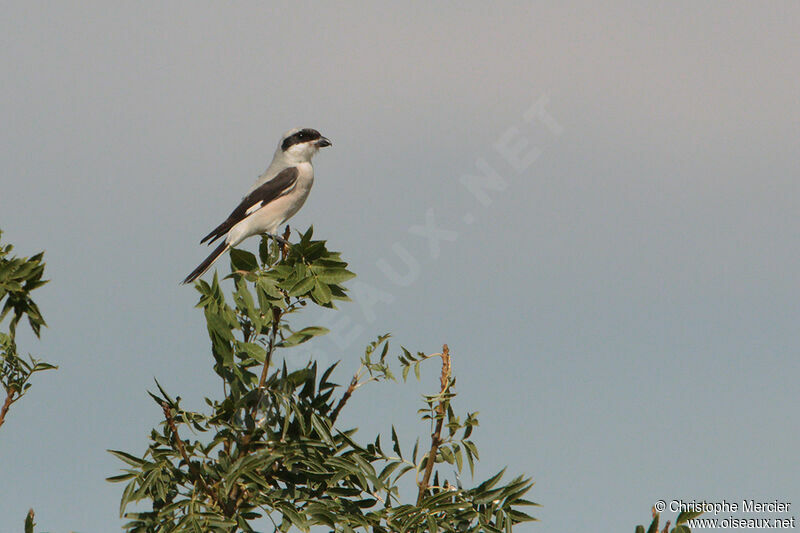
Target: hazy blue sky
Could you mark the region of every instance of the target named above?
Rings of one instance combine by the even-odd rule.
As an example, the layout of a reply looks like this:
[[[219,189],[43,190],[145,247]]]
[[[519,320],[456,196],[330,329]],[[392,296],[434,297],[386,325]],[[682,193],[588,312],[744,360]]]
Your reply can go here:
[[[618,3],[601,9],[594,3],[295,3],[280,9],[267,2],[26,2],[4,2],[0,26],[0,226],[22,254],[45,249],[50,283],[37,297],[50,326],[39,343],[23,335],[21,347],[61,365],[58,371],[38,376],[30,395],[15,406],[0,433],[0,531],[20,531],[25,512],[33,506],[42,531],[91,533],[117,530],[120,487],[103,481],[121,467],[105,448],[142,451],[160,413],[146,394],[154,379],[200,409],[202,396],[220,394],[194,289],[177,284],[208,252],[197,241],[225,216],[268,163],[281,132],[295,126],[315,126],[335,143],[315,159],[316,185],[294,225],[309,226],[347,256],[358,275],[355,302],[318,319],[335,329],[310,352],[326,363],[342,358],[342,382],[355,369],[364,344],[386,330],[411,350],[436,351],[446,341],[452,348],[462,411],[480,410],[481,476],[504,466],[532,475],[540,522],[519,531],[627,531],[646,520],[656,499],[761,499],[793,502],[792,515],[800,516],[798,379],[800,375],[800,175],[800,9],[795,2]],[[427,434],[416,418],[419,392],[436,388],[435,367],[420,386],[385,385],[360,390],[343,422],[360,426],[365,437],[394,423],[402,434]],[[504,186],[475,196],[462,182],[490,167]],[[433,242],[418,233],[427,224],[438,228]]]

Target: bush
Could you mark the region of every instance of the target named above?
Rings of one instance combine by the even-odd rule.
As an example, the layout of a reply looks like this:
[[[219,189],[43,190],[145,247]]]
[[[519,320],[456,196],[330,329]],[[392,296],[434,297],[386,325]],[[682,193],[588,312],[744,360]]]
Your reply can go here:
[[[313,240],[311,228],[287,249],[262,238],[258,257],[242,250],[231,251],[231,304],[226,299],[216,274],[211,283],[196,282],[211,343],[214,372],[222,379],[224,396],[218,399],[206,398],[206,412],[188,410],[157,383],[157,392],[150,393],[163,415],[163,421],[150,433],[150,444],[142,456],[121,451],[111,452],[128,466],[109,481],[126,483],[119,512],[129,519],[124,528],[131,532],[291,530],[308,531],[314,525],[338,532],[441,531],[511,531],[514,524],[535,519],[520,509],[537,504],[523,498],[533,483],[521,475],[502,483],[503,471],[469,488],[462,487],[458,477],[450,479],[439,470],[444,465],[460,474],[466,462],[472,472],[479,451],[469,437],[478,423],[475,412],[457,417],[452,404],[456,394],[447,345],[437,354],[414,353],[402,348],[397,361],[403,380],[432,360],[442,360],[439,392],[424,397],[423,420],[432,425],[430,440],[407,449],[392,426],[390,446],[381,442],[380,434],[366,442],[355,440],[356,428],[341,428],[336,420],[359,386],[396,379],[389,360],[389,335],[382,335],[367,346],[359,367],[346,388],[330,381],[336,364],[321,370],[314,361],[294,372],[271,364],[276,351],[290,349],[328,331],[317,326],[294,330],[286,319],[312,304],[335,309],[335,302],[348,299],[343,283],[353,277],[339,253],[328,250],[324,241]]]

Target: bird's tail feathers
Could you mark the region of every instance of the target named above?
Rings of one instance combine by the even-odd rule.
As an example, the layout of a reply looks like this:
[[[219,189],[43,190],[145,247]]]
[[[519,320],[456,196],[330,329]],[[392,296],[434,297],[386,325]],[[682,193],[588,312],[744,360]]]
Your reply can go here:
[[[222,242],[200,265],[185,278],[182,283],[187,284],[194,281],[206,272],[223,253],[231,246],[226,242]]]
[[[202,244],[207,242],[208,245],[212,244],[218,238],[225,234],[225,231],[220,232],[222,225],[217,228],[203,238],[200,242]]]

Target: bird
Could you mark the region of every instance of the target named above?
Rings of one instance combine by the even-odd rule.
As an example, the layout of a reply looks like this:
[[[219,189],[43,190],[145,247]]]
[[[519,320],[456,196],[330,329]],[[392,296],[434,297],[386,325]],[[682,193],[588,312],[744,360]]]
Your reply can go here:
[[[280,240],[276,233],[279,227],[296,213],[305,203],[314,181],[314,172],[311,160],[320,148],[332,146],[332,142],[315,129],[309,128],[295,128],[287,132],[281,137],[271,163],[256,181],[229,216],[199,242],[210,244],[224,236],[224,239],[203,262],[183,280],[183,284],[191,283],[207,271],[221,255],[244,240],[254,235],[265,234]]]

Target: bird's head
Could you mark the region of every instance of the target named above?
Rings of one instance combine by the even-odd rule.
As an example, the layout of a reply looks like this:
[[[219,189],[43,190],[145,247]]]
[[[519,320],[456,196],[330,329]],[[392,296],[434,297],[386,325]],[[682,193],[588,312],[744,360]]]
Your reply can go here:
[[[280,141],[278,149],[282,154],[285,159],[298,162],[309,162],[320,148],[332,145],[331,141],[320,134],[317,130],[309,128],[297,128],[291,130],[284,134]]]

